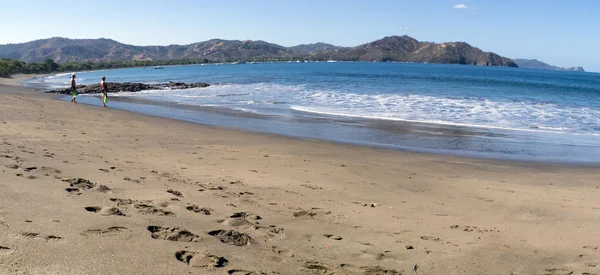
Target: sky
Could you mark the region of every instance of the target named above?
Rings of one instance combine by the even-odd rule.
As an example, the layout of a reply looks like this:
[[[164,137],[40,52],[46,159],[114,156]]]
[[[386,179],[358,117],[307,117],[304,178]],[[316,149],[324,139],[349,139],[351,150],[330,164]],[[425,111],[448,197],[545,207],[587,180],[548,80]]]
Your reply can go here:
[[[15,1],[2,1],[0,21],[0,44],[18,43],[55,36],[73,38],[110,38],[126,44],[150,45],[188,44],[216,38],[246,40],[262,40],[286,46],[318,42],[324,42],[340,46],[355,46],[393,35],[408,35],[418,40],[437,42],[464,41],[485,51],[490,51],[511,58],[535,58],[555,66],[582,66],[588,71],[600,72],[600,0],[488,0],[484,1],[474,0],[368,0],[181,0],[103,0],[99,1],[85,0],[19,0]]]

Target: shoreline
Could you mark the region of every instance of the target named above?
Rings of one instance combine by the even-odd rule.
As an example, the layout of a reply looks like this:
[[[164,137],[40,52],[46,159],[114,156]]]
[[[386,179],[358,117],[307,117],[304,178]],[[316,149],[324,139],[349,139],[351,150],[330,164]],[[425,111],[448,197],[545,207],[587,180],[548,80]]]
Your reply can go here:
[[[436,114],[431,114],[434,123],[428,122],[425,111],[416,110],[415,120],[401,120],[413,116],[409,113],[390,114],[390,119],[369,119],[369,109],[357,109],[356,113],[360,118],[342,115],[345,107],[339,107],[335,104],[311,107],[310,99],[297,99],[301,102],[296,105],[285,90],[299,88],[294,85],[284,86],[269,86],[269,91],[261,94],[262,85],[218,85],[219,79],[208,77],[204,82],[217,83],[206,91],[196,90],[169,93],[153,92],[134,94],[130,93],[110,95],[113,108],[185,120],[203,124],[231,126],[244,130],[305,138],[313,138],[363,146],[374,146],[393,149],[477,158],[556,163],[593,166],[600,163],[596,157],[600,152],[600,136],[595,136],[593,129],[584,125],[562,128],[545,127],[544,125],[564,125],[561,121],[544,124],[545,119],[530,121],[526,119],[504,123],[501,119],[496,122],[478,118],[484,111],[465,119],[466,124],[455,123],[435,123]],[[155,79],[155,77],[142,78],[138,75],[154,75],[153,71],[133,69],[130,76],[119,78],[120,73],[106,76],[116,81],[129,82],[138,79]],[[168,81],[171,77],[178,81],[184,79],[187,69],[168,73],[167,78],[158,76],[155,81]],[[82,83],[88,84],[105,73],[97,72],[82,75]],[[448,118],[449,122],[459,121],[462,113],[451,108],[448,112],[457,114]],[[235,93],[240,90],[241,94],[231,97],[221,97],[220,93],[227,93],[229,88]],[[94,99],[82,96],[80,101],[95,104]],[[508,112],[502,115],[517,117],[525,114]],[[276,96],[284,101],[281,106],[270,97]],[[53,83],[64,83],[63,78],[47,80]],[[414,99],[423,108],[429,108],[427,103]],[[564,133],[566,129],[572,129],[582,134]],[[195,67],[198,72],[214,69]],[[346,96],[350,103],[356,95],[351,94]],[[244,89],[257,92],[245,95]],[[318,113],[329,108],[333,113]],[[248,65],[234,70],[242,70],[252,67]],[[157,103],[145,104],[147,98]],[[379,113],[384,114],[387,107],[382,107]],[[279,67],[260,68],[269,71]],[[217,69],[228,71],[234,67],[223,68]],[[400,106],[412,104],[412,99]],[[514,127],[498,127],[498,125],[511,125]],[[405,99],[393,97],[395,101]],[[458,103],[458,110],[464,110]],[[305,67],[292,64],[296,68]],[[132,101],[137,104],[125,104]],[[188,103],[193,106],[183,106]]]
[[[198,124],[239,130],[244,132],[259,133],[291,138],[319,140],[333,143],[356,146],[370,147],[407,152],[451,156],[481,160],[489,160],[510,161],[526,163],[544,163],[562,165],[600,167],[600,161],[594,158],[592,153],[580,150],[574,152],[571,148],[568,154],[559,154],[553,151],[553,155],[537,155],[533,152],[524,153],[519,150],[530,150],[516,140],[508,140],[503,143],[499,142],[485,146],[499,145],[506,149],[511,148],[513,152],[503,152],[487,151],[485,147],[476,147],[477,143],[484,144],[486,135],[508,136],[517,135],[522,139],[526,136],[536,138],[540,135],[545,135],[549,138],[562,138],[562,134],[550,133],[525,132],[508,130],[471,127],[453,127],[445,125],[431,128],[435,125],[406,122],[391,121],[379,122],[368,119],[360,119],[340,117],[325,117],[317,119],[299,117],[291,120],[279,120],[268,115],[241,112],[234,109],[193,106],[145,99],[112,97],[112,108],[137,113]],[[412,135],[411,139],[422,143],[427,138],[430,145],[435,145],[440,147],[428,147],[424,144],[415,144],[420,146],[413,146],[406,139],[405,144],[399,143],[388,143],[371,140],[366,136],[360,139],[364,129],[377,132],[384,138],[388,135],[393,136]],[[472,148],[452,148],[451,143],[463,139],[471,140]],[[80,98],[80,102],[94,106],[95,102],[90,96]],[[345,123],[364,124],[369,126],[356,127],[344,126]],[[316,127],[322,129],[319,134],[306,134]],[[552,147],[538,142],[537,146]],[[447,131],[452,131],[452,135],[444,135]],[[537,151],[544,151],[542,147],[536,148]],[[447,142],[448,146],[444,147]]]
[[[55,75],[55,74],[51,73],[49,74],[18,74],[12,75],[8,78],[1,78],[0,76],[0,85],[11,86],[17,86],[26,87],[21,84],[21,83],[27,80]]]
[[[202,123],[174,117],[151,114],[140,111],[134,111],[124,108],[118,108],[111,106],[108,111],[112,111],[125,112],[124,116],[134,115],[143,118],[153,118],[163,120],[167,123],[175,122],[182,123],[191,127],[205,128],[213,130],[219,130],[241,135],[254,135],[270,139],[280,139],[292,142],[303,142],[319,144],[323,144],[327,146],[338,146],[342,148],[353,148],[359,150],[371,150],[385,152],[391,154],[405,154],[413,156],[418,156],[438,158],[446,160],[451,160],[456,159],[467,162],[480,162],[492,165],[511,165],[523,167],[548,168],[558,167],[591,169],[600,168],[600,162],[592,162],[561,160],[544,160],[524,159],[517,156],[511,158],[510,156],[500,157],[474,152],[459,153],[448,150],[443,154],[440,149],[416,148],[400,148],[396,146],[387,146],[379,144],[367,144],[358,142],[344,141],[306,137],[266,132],[258,130],[250,130],[237,127]],[[69,102],[58,98],[66,96],[59,94],[49,94],[47,95],[62,102]],[[82,102],[79,99],[78,104],[82,104],[89,107],[101,107],[97,104]],[[162,106],[164,103],[152,101],[156,105]],[[89,94],[90,97],[97,97],[97,94]],[[126,102],[125,104],[132,104],[137,105],[137,103]],[[177,106],[183,109],[188,106]]]
[[[596,198],[600,193],[600,171],[594,168],[475,159],[346,145],[326,141],[292,138],[203,125],[119,110],[69,103],[33,93],[29,88],[1,86],[0,94],[0,209],[0,273],[35,274],[179,274],[183,273],[234,274],[238,271],[289,274],[412,274],[416,264],[419,274],[537,274],[557,270],[564,273],[598,273],[599,239]],[[75,178],[82,178],[96,184],[89,186]]]
[[[172,114],[182,110],[199,110],[199,115],[206,114],[210,116],[220,114],[234,118],[254,117],[247,113],[236,115],[232,113],[212,111],[201,111],[201,107],[174,104],[167,102],[155,101],[143,99],[134,99],[130,102],[122,104],[113,108],[144,115],[184,121],[202,126],[220,127],[245,132],[272,135],[289,138],[316,140],[344,145],[377,148],[405,152],[439,155],[479,160],[501,161],[525,163],[590,167],[600,167],[600,160],[596,160],[592,157],[588,158],[577,156],[567,156],[562,153],[560,158],[555,156],[538,156],[534,154],[505,153],[482,151],[464,148],[435,148],[412,146],[408,144],[390,144],[357,140],[345,140],[322,137],[305,136],[300,134],[263,130],[257,130],[243,126],[244,124],[225,126],[219,123],[182,118]],[[421,126],[435,126],[451,131],[462,131],[484,135],[492,133],[501,135],[522,134],[534,136],[540,134],[553,135],[559,137],[565,133],[544,132],[487,127],[425,123],[406,121],[385,121],[382,123],[389,123],[394,128],[424,128]],[[23,82],[32,78],[21,74],[7,82],[10,85],[21,86],[43,91],[45,87],[24,86]],[[160,111],[154,111],[161,106],[168,108],[172,111],[167,116]],[[329,119],[353,120],[358,118],[333,116]],[[53,74],[41,74],[34,77],[45,77]],[[52,97],[59,99],[62,96],[57,94]],[[81,102],[93,106],[96,104],[89,102]],[[357,120],[371,121],[372,119],[366,118]],[[521,150],[518,146],[512,150]],[[159,106],[146,108],[142,106]],[[139,105],[139,107],[133,107],[129,105]],[[152,104],[145,104],[146,100]],[[452,140],[451,136],[446,139]],[[172,65],[176,66],[186,66],[184,65]],[[498,145],[505,146],[503,143]],[[81,97],[80,101],[85,99]]]

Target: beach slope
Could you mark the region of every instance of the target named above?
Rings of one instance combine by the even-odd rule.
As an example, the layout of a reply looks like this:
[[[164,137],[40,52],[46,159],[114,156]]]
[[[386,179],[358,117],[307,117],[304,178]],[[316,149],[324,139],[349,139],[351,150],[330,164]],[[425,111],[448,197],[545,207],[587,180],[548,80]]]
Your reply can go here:
[[[600,274],[600,188],[600,170],[593,167],[571,167],[559,165],[480,160],[342,145],[319,141],[294,139],[205,126],[104,108],[60,101],[5,82],[0,87],[0,274],[428,274]]]

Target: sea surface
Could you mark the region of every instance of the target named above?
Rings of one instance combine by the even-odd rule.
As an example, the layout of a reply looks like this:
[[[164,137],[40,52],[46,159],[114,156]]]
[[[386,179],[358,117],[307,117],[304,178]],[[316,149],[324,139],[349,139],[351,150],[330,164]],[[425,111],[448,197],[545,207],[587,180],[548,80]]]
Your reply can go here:
[[[156,90],[133,93],[109,94],[109,107],[206,124],[236,128],[253,131],[355,144],[415,151],[503,159],[600,164],[600,74],[592,73],[545,71],[514,68],[402,63],[332,62],[291,62],[287,63],[227,64],[153,67],[84,72],[77,73],[78,84],[96,84],[103,75],[111,82],[131,82],[160,83],[173,81],[210,83],[211,87],[185,90]],[[25,85],[52,88],[68,86],[70,73],[25,81]],[[101,105],[98,95],[80,95],[77,101],[89,104]]]

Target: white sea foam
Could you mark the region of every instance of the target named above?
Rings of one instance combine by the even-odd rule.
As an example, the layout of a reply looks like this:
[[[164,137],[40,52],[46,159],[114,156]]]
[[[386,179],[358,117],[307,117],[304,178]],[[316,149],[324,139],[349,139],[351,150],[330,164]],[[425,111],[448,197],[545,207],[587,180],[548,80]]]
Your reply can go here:
[[[599,132],[592,127],[600,124],[600,111],[596,110],[561,106],[556,104],[533,104],[528,102],[496,101],[480,98],[446,98],[411,94],[407,95],[393,94],[387,94],[367,95],[351,93],[321,92],[311,92],[303,96],[311,100],[310,104],[294,105],[289,108],[299,111],[331,115],[353,117],[428,123],[463,126],[467,126],[528,131],[569,133],[592,134]]]
[[[214,85],[207,88],[180,90],[152,90],[133,93],[120,93],[113,96],[138,97],[181,104],[202,106],[208,104],[251,113],[277,113],[282,114],[291,110],[314,114],[385,120],[414,122],[436,124],[540,132],[584,134],[600,135],[600,110],[592,108],[581,108],[546,102],[506,101],[475,97],[450,97],[392,93],[365,94],[343,91],[319,90],[302,85],[285,85],[265,83],[256,84],[232,84]]]
[[[45,77],[48,79],[61,78],[59,77],[69,76],[72,74],[70,73],[59,73],[61,74],[57,74]]]

